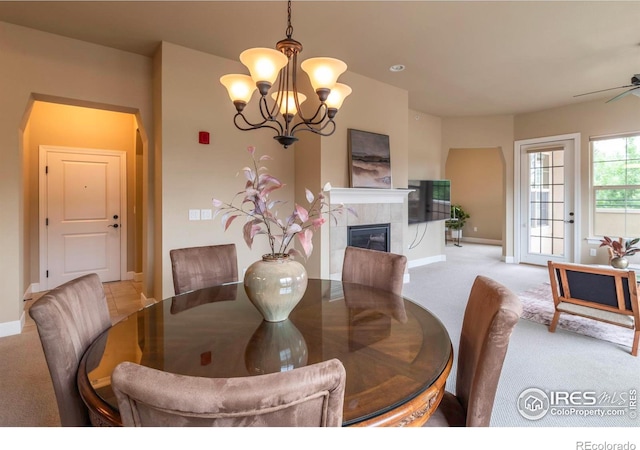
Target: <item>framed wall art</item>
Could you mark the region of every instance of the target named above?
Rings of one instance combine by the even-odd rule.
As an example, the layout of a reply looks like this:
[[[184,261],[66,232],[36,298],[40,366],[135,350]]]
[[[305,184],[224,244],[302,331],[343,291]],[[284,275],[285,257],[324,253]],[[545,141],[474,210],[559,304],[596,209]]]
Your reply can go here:
[[[391,174],[390,153],[389,136],[375,133],[352,129],[348,129],[348,147],[350,163],[350,184],[352,188],[391,188]]]

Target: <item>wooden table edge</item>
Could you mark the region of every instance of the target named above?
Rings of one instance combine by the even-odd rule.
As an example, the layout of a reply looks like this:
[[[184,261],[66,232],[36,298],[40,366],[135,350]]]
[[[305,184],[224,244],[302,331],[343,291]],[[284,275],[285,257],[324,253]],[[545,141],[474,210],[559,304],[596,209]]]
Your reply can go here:
[[[446,381],[452,367],[453,361],[453,350],[451,350],[447,364],[440,375],[430,387],[409,401],[402,404],[387,413],[350,425],[353,427],[419,427],[425,424],[429,418],[437,408],[441,401],[445,391]]]

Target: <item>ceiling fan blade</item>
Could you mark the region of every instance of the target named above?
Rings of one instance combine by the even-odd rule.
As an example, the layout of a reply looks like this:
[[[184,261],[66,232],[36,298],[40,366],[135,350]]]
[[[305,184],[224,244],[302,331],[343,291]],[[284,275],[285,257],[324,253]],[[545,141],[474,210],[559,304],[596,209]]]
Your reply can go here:
[[[574,98],[586,95],[589,95],[602,92],[618,89],[626,88],[636,86],[632,84],[630,85],[628,85],[611,88],[595,91],[581,94],[575,95],[574,94]]]
[[[629,94],[640,95],[640,93],[638,92],[634,92],[640,89],[640,86],[637,86],[632,89],[630,89],[606,101],[605,103],[607,103],[615,101]]]

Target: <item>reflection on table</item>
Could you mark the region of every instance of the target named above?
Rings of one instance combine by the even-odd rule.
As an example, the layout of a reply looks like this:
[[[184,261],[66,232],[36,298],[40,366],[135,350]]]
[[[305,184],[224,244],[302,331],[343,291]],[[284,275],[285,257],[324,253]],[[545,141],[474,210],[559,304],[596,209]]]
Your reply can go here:
[[[110,387],[110,374],[119,362],[130,361],[173,373],[206,377],[241,377],[288,370],[333,358],[341,359],[347,373],[343,425],[420,425],[425,421],[440,401],[453,358],[450,339],[441,322],[427,310],[399,296],[364,286],[335,281],[311,279],[304,297],[285,322],[267,323],[246,297],[242,283],[218,286],[176,296],[137,312],[111,328],[97,339],[83,358],[78,377],[80,391],[91,412],[94,425],[120,425],[117,403]]]

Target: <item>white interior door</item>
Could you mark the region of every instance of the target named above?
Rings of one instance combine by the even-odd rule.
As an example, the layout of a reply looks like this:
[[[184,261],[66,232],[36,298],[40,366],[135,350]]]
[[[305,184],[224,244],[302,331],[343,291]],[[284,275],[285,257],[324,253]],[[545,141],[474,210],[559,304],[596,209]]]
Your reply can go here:
[[[575,200],[576,190],[574,185],[575,143],[573,139],[552,141],[539,141],[520,145],[520,234],[520,262],[543,265],[549,260],[560,262],[572,262],[574,258],[574,242],[577,224],[575,208]]]
[[[44,203],[44,232],[45,246],[41,261],[45,289],[50,289],[87,273],[97,273],[103,282],[121,280],[122,244],[124,229],[123,211],[125,162],[124,152],[113,151],[72,149],[41,146],[41,160],[45,161]]]

